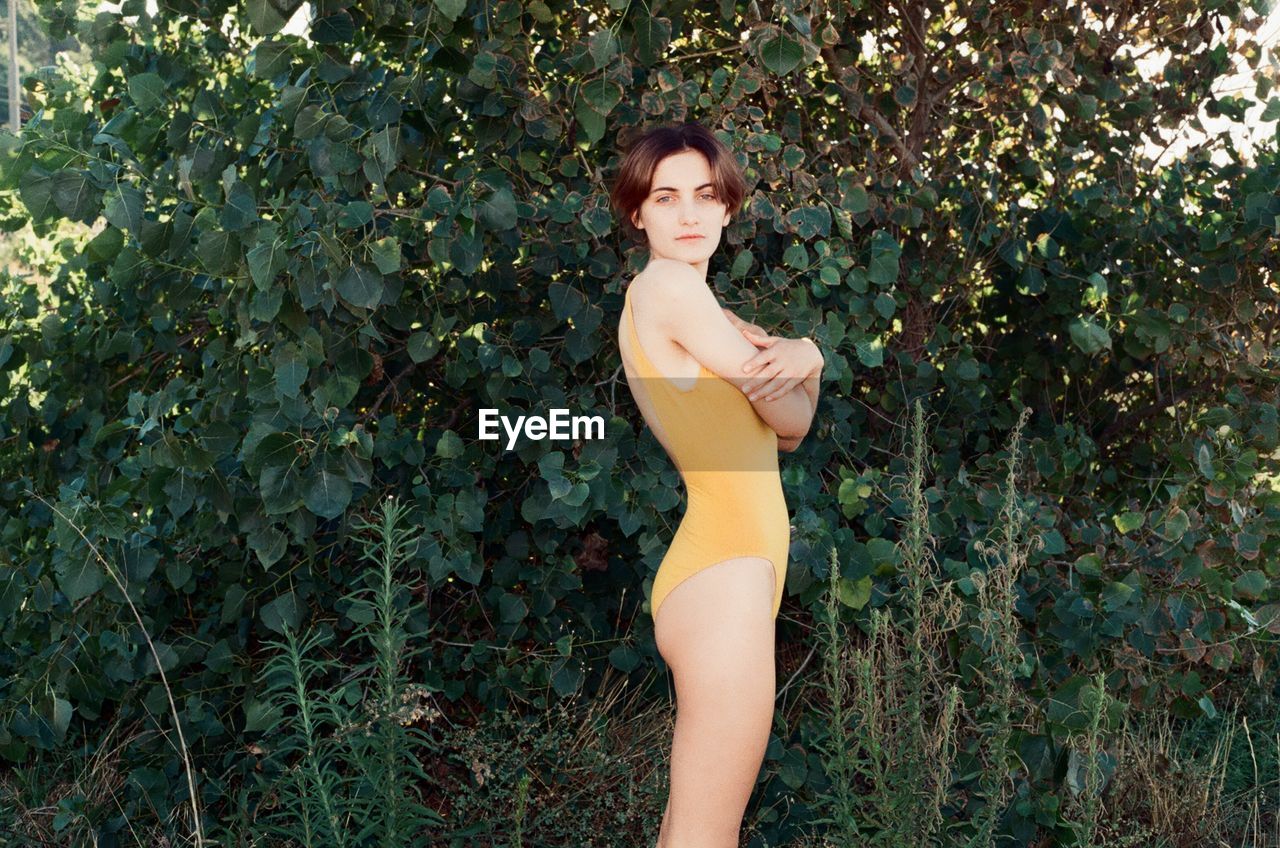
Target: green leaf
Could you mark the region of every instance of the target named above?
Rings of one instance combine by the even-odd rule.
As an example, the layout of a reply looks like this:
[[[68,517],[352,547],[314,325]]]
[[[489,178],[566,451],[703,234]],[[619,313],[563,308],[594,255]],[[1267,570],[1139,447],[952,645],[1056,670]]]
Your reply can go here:
[[[106,226],[85,246],[85,253],[93,262],[107,262],[114,259],[123,247],[123,233],[113,226]]]
[[[801,44],[784,34],[778,34],[761,43],[760,50],[761,59],[768,70],[775,75],[784,76],[796,68],[804,58],[804,52]]]
[[[274,355],[275,370],[274,374],[277,391],[284,397],[294,398],[298,396],[301,384],[306,380],[309,370],[306,359],[301,350],[296,344],[290,342],[278,348]]]
[[[572,507],[577,507],[583,504],[590,493],[590,489],[588,484],[584,482],[576,482],[562,499],[565,504]]]
[[[59,210],[53,195],[54,182],[52,174],[38,164],[34,164],[24,173],[19,182],[19,191],[21,199],[31,214],[33,221],[41,221],[53,216]]]
[[[782,259],[784,265],[788,267],[803,270],[807,269],[810,263],[809,256],[804,244],[802,243],[791,244],[784,252]]]
[[[624,93],[620,85],[603,77],[599,77],[586,83],[582,86],[582,93],[585,100],[591,105],[594,110],[602,116],[607,116],[622,100]]]
[[[1077,675],[1069,678],[1048,698],[1045,709],[1046,720],[1050,723],[1068,730],[1081,730],[1088,726],[1089,716],[1077,706],[1084,695],[1083,690],[1092,688],[1085,677]]]
[[[799,789],[805,785],[808,780],[807,758],[804,748],[798,744],[793,744],[787,748],[778,767],[778,777],[788,787],[793,790]]]
[[[141,232],[143,217],[143,195],[139,189],[129,183],[117,182],[113,187],[107,190],[103,214],[108,221],[119,229],[138,237]]]
[[[1131,532],[1143,526],[1146,517],[1144,512],[1126,511],[1113,517],[1113,522],[1119,532],[1123,534]]]
[[[261,290],[267,290],[280,272],[286,269],[288,259],[283,241],[273,239],[258,244],[250,250],[246,256],[251,277],[257,287]]]
[[[642,657],[636,650],[626,645],[619,645],[610,651],[608,658],[612,666],[625,674],[629,673],[639,667]]]
[[[293,134],[296,139],[305,140],[315,138],[321,135],[330,116],[319,104],[306,104],[298,113],[293,125]]]
[[[500,622],[504,624],[516,624],[524,620],[530,610],[527,603],[520,597],[509,592],[504,592],[498,601],[499,617]]]
[[[1076,559],[1074,566],[1076,571],[1081,574],[1091,576],[1101,576],[1102,561],[1099,555],[1091,553],[1082,555]]]
[[[670,18],[647,15],[637,15],[635,19],[634,37],[636,50],[640,63],[644,66],[650,66],[659,62],[667,51],[672,35],[672,26]]]
[[[446,430],[439,439],[436,445],[436,456],[447,459],[453,459],[463,455],[463,443],[457,433],[452,430]]]
[[[572,694],[580,688],[584,679],[583,671],[576,661],[568,658],[563,658],[552,664],[553,672],[551,678],[552,687],[559,696],[563,698]]]
[[[882,340],[876,337],[855,340],[855,349],[860,363],[867,368],[877,368],[883,366],[884,360],[884,345]]]
[[[269,701],[255,699],[245,701],[243,707],[245,718],[244,733],[270,731],[277,727],[283,717],[283,709],[278,705],[274,705]]]
[[[875,309],[883,318],[887,319],[892,317],[896,311],[897,305],[893,296],[886,292],[882,292],[877,295],[873,305]]]
[[[287,547],[287,537],[273,526],[264,526],[258,530],[250,532],[247,537],[250,546],[262,567],[267,570],[283,556]]]
[[[430,359],[439,351],[439,341],[434,334],[423,331],[419,331],[410,335],[406,345],[406,349],[414,363],[420,363]]]
[[[64,742],[74,710],[73,705],[67,700],[55,695],[52,699],[52,714],[49,718],[49,723],[56,741]]]
[[[573,490],[573,484],[567,479],[562,476],[558,475],[548,479],[548,489],[553,501],[563,499]]]
[[[87,172],[73,169],[60,170],[53,175],[52,191],[54,200],[59,210],[69,219],[91,224],[98,216],[101,202],[102,192],[91,183]]]
[[[374,159],[389,171],[400,159],[402,146],[400,128],[396,126],[388,126],[380,130],[372,136],[365,149],[365,155]]]
[[[234,234],[220,230],[212,230],[202,233],[197,243],[196,254],[207,271],[212,274],[221,275],[233,268],[236,262],[239,249],[239,240]]]
[[[294,591],[290,591],[263,606],[260,614],[264,625],[274,632],[284,634],[286,627],[296,631],[304,610]]]
[[[296,7],[301,4],[301,0],[283,7],[277,5],[270,0],[246,0],[245,7],[251,27],[262,35],[272,35],[280,31],[288,21]]]
[[[69,554],[70,560],[60,560],[55,567],[59,590],[73,603],[94,594],[105,584],[106,576],[91,552],[86,549],[83,556],[76,554]]]
[[[311,27],[311,39],[318,44],[348,44],[353,40],[355,33],[354,20],[349,12],[343,10],[336,13],[324,16],[313,21]]]
[[[1157,531],[1160,536],[1167,541],[1176,542],[1180,540],[1189,528],[1189,518],[1186,512],[1175,506],[1166,512],[1160,527]]]
[[[155,653],[145,648],[142,650],[143,658],[143,673],[149,675],[158,672],[156,661],[158,656],[161,669],[166,673],[172,670],[177,666],[179,659],[177,652],[168,644],[160,642],[153,642]]]
[[[350,503],[353,491],[351,481],[344,475],[322,466],[311,476],[306,485],[304,500],[306,507],[317,516],[327,519],[334,519],[343,512]]]
[[[467,74],[467,79],[479,87],[490,89],[496,88],[498,83],[497,68],[497,56],[490,50],[481,49],[474,57],[470,68]]]
[[[872,577],[868,575],[856,580],[851,580],[842,576],[837,578],[836,589],[837,600],[841,603],[856,610],[863,608],[870,599],[872,584]]]
[[[382,274],[391,274],[399,271],[401,267],[401,253],[398,239],[393,236],[388,236],[374,242],[370,247],[370,253],[375,265]]]
[[[1073,343],[1086,354],[1093,355],[1104,349],[1111,349],[1112,344],[1108,331],[1087,317],[1078,317],[1069,324],[1069,335]]]
[[[607,65],[619,52],[619,43],[611,28],[603,26],[588,38],[588,51],[593,61],[593,70],[599,70]]]
[[[1260,597],[1266,592],[1270,585],[1268,578],[1259,570],[1254,569],[1240,575],[1233,584],[1234,594],[1255,600]]]
[[[883,230],[878,230],[872,235],[871,246],[871,258],[868,268],[868,277],[870,281],[878,285],[885,286],[895,283],[899,274],[899,257],[901,253],[901,247],[893,236]]]
[[[500,231],[514,228],[517,224],[518,216],[514,196],[509,186],[503,185],[494,191],[480,206],[480,217],[487,228],[493,231]]]
[[[1196,452],[1197,467],[1205,478],[1211,481],[1215,479],[1216,473],[1213,463],[1212,454],[1208,443],[1202,442]]]
[[[1100,597],[1104,610],[1113,611],[1124,605],[1135,592],[1134,587],[1127,583],[1119,581],[1112,581],[1103,591]]]
[[[138,108],[144,113],[154,111],[165,104],[165,80],[157,74],[148,72],[133,76],[128,79],[128,91]]]
[[[869,196],[864,186],[853,186],[846,195],[843,206],[849,213],[858,214],[867,212],[869,208]]]
[[[390,124],[399,121],[403,113],[403,108],[397,96],[387,91],[379,91],[370,98],[365,108],[365,112],[371,127],[385,127]]]
[[[259,43],[254,49],[246,68],[254,78],[272,80],[291,71],[292,53],[290,44],[286,41],[269,39]]]
[[[786,217],[787,222],[794,230],[799,237],[808,240],[819,237],[825,238],[830,237],[832,218],[830,211],[825,205],[808,205],[792,210]]]
[[[433,0],[432,4],[436,10],[440,12],[445,18],[451,22],[455,21],[464,13],[466,6],[466,0]]]
[[[244,229],[258,220],[256,199],[250,187],[242,181],[236,180],[227,192],[227,200],[219,215],[219,223],[224,230],[231,231],[236,231]]]
[[[368,201],[353,201],[342,206],[337,221],[339,227],[349,229],[365,226],[372,222],[373,214],[373,207]]]
[[[381,275],[375,268],[364,263],[355,263],[344,272],[337,282],[336,290],[343,299],[355,306],[371,309],[379,304],[385,291]]]

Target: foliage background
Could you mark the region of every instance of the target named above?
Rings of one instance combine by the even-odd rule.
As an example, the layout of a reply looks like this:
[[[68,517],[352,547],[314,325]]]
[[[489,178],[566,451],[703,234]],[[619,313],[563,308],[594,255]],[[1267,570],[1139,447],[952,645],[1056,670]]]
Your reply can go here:
[[[918,397],[933,415],[930,508],[941,573],[972,589],[977,542],[998,526],[999,447],[1023,406],[1031,406],[1026,502],[1042,540],[1017,586],[1026,694],[1041,706],[1019,736],[1012,778],[1034,802],[1008,814],[1009,833],[1036,833],[1061,786],[1064,736],[1080,727],[1076,701],[1090,671],[1105,669],[1108,690],[1135,709],[1212,716],[1223,704],[1274,697],[1279,633],[1275,271],[1280,174],[1274,137],[1246,158],[1216,137],[1166,167],[1154,165],[1145,142],[1207,110],[1240,121],[1256,101],[1267,123],[1280,117],[1272,69],[1249,92],[1214,96],[1236,35],[1253,66],[1275,68],[1249,35],[1264,10],[1235,3],[801,3],[316,2],[306,35],[281,33],[297,5],[166,0],[152,15],[135,0],[112,12],[41,0],[52,39],[74,34],[94,56],[86,76],[44,74],[27,84],[34,117],[3,145],[0,184],[13,226],[29,221],[37,238],[72,232],[41,258],[53,274],[47,293],[6,276],[1,335],[0,754],[15,767],[92,742],[102,721],[139,718],[167,733],[170,719],[156,664],[98,552],[119,571],[169,678],[214,811],[255,766],[234,752],[262,742],[261,640],[314,621],[347,633],[356,623],[342,596],[363,577],[349,540],[350,521],[392,491],[408,497],[421,535],[401,579],[425,605],[411,631],[433,645],[412,672],[456,712],[539,707],[598,686],[604,671],[641,676],[657,663],[644,596],[679,516],[678,477],[628,401],[611,332],[626,281],[646,259],[620,237],[606,199],[625,141],[655,122],[700,119],[736,149],[753,188],[710,269],[724,303],[785,334],[814,334],[827,354],[823,404],[807,442],[783,461],[794,539],[779,637],[783,677],[798,666],[835,549],[849,618],[896,603],[903,412]],[[524,442],[511,454],[474,438],[476,408],[531,412],[555,406],[606,413],[609,438],[572,446]],[[128,745],[127,813],[164,817],[186,797],[167,741],[145,736]],[[799,731],[770,745],[765,794],[802,793],[822,776]],[[1163,48],[1173,57],[1153,80],[1137,72],[1135,50]],[[960,642],[950,650],[976,664],[984,647]]]

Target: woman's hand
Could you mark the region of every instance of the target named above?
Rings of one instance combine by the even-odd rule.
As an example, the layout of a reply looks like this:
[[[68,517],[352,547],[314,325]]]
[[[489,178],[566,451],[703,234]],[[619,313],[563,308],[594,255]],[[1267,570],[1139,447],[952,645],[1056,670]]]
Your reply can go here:
[[[783,396],[816,372],[823,368],[825,361],[817,347],[809,338],[795,339],[773,336],[755,328],[742,330],[745,337],[761,350],[743,366],[744,372],[754,376],[742,385],[743,392],[753,401],[761,397],[771,401]]]

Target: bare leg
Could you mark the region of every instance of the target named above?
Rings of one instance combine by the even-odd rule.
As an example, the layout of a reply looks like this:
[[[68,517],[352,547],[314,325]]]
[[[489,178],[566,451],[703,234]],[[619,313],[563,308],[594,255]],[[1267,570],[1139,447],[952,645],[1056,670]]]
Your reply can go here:
[[[700,571],[676,586],[661,604],[655,623],[656,644],[675,677],[677,711],[672,744],[670,794],[659,837],[659,848],[737,848],[742,819],[762,763],[773,715],[775,689],[773,595],[775,583],[772,563],[758,556],[727,560]]]
[[[669,827],[670,797],[668,797],[667,804],[663,814],[657,843],[655,848],[670,848],[664,838],[665,834],[669,833]]]

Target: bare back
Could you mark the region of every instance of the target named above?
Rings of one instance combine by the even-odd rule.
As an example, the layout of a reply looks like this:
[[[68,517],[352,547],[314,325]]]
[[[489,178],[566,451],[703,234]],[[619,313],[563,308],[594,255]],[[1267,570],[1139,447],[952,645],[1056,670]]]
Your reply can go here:
[[[619,350],[628,384],[647,425],[670,455],[672,449],[637,364],[637,352],[631,348],[632,336],[627,325],[628,321],[634,321],[635,335],[643,349],[642,354],[676,389],[683,392],[692,391],[698,379],[704,375],[703,366],[687,351],[652,322],[652,315],[646,315],[644,306],[636,307],[637,301],[642,299],[643,271],[630,282],[629,309],[623,310],[616,328]]]

